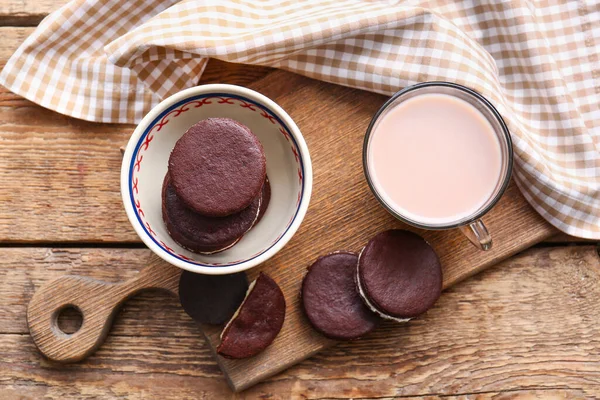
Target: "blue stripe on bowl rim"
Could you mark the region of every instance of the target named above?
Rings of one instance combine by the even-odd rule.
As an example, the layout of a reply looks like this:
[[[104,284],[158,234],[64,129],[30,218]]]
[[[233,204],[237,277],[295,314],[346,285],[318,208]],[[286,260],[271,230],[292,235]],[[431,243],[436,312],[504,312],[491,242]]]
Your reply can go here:
[[[216,92],[188,97],[170,106],[157,116],[148,126],[140,137],[133,152],[129,168],[128,181],[128,186],[131,204],[139,224],[144,231],[147,237],[151,239],[159,248],[170,256],[189,264],[206,267],[215,268],[219,268],[235,266],[254,259],[262,255],[278,243],[285,235],[293,224],[298,214],[304,196],[305,174],[303,159],[298,145],[289,127],[275,114],[269,109],[263,105],[251,99],[239,95],[228,93]],[[298,153],[299,162],[303,179],[301,183],[301,196],[297,204],[296,212],[283,233],[267,248],[250,258],[236,262],[216,265],[187,260],[177,255],[167,251],[149,232],[143,222],[135,205],[132,186],[134,165],[140,148],[148,134],[153,128],[163,117],[174,109],[191,101],[202,99],[208,97],[228,97],[251,103],[258,107],[277,120],[278,123],[285,129]]]

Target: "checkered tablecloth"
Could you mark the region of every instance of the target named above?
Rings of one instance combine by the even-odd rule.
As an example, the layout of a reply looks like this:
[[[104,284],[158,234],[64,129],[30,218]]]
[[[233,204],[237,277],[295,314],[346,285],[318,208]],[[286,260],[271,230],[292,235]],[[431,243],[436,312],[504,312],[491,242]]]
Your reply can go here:
[[[266,65],[281,68],[319,79],[389,95],[407,85],[430,80],[452,81],[471,87],[488,97],[502,113],[513,135],[516,158],[515,179],[526,198],[543,217],[558,228],[574,236],[600,239],[600,3],[596,1],[499,1],[410,1],[320,0],[305,1],[257,0],[73,0],[46,18],[9,60],[0,76],[0,82],[10,90],[48,108],[77,118],[105,122],[136,122],[165,96],[196,84],[210,56],[232,62]]]

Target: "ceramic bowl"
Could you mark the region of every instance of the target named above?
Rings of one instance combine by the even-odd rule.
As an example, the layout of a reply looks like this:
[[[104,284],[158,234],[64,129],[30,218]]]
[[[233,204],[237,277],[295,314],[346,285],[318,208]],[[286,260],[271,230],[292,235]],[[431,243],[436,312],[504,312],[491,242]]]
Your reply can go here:
[[[298,127],[286,112],[273,101],[257,92],[239,86],[220,84],[210,84],[187,89],[164,100],[146,115],[132,134],[124,154],[121,173],[121,193],[127,215],[137,234],[152,251],[169,263],[192,272],[217,275],[237,272],[249,269],[265,261],[277,253],[292,237],[300,226],[309,205],[312,187],[312,168],[308,148]],[[267,174],[271,184],[272,194],[269,206],[262,220],[254,227],[233,247],[222,252],[210,255],[195,254],[178,245],[168,234],[162,219],[161,190],[171,151],[176,142],[192,124],[210,117],[229,117],[246,125],[256,134],[264,148],[267,164]]]

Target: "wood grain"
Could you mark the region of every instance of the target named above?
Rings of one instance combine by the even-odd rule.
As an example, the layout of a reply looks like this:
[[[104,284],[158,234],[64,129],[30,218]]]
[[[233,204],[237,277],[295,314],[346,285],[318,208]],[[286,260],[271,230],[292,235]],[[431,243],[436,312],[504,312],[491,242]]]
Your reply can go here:
[[[80,364],[58,365],[41,358],[24,326],[25,308],[13,312],[14,304],[24,304],[42,283],[65,273],[88,275],[98,279],[117,280],[131,278],[147,261],[148,249],[82,249],[0,248],[0,275],[8,278],[0,281],[0,305],[1,327],[14,326],[9,333],[0,333],[0,398],[107,398],[208,398],[264,398],[275,399],[380,398],[415,397],[476,399],[541,398],[595,398],[600,396],[600,314],[600,262],[594,245],[534,249],[504,262],[446,291],[434,308],[421,318],[401,327],[389,323],[358,342],[340,344],[238,395],[231,394],[197,328],[169,297],[136,296],[125,304],[105,345],[94,355]],[[28,268],[23,268],[23,260],[28,260]],[[156,299],[163,305],[157,309]]]
[[[65,0],[3,0],[0,6],[0,14],[12,15],[13,16],[41,14],[47,14],[57,9],[68,2]]]
[[[544,239],[544,243],[553,244],[589,244],[598,243],[598,240],[580,238],[571,236],[561,232],[561,233],[550,237],[545,240]]]
[[[139,270],[150,262],[153,253],[147,249],[119,249],[35,248],[0,248],[0,288],[0,333],[13,334],[27,333],[26,314],[27,305],[31,299],[35,290],[44,284],[65,275],[81,275],[93,279],[109,282],[125,281],[136,277]],[[174,339],[181,335],[186,336],[198,335],[199,331],[181,309],[175,298],[171,295],[158,291],[139,295],[126,302],[123,308],[123,314],[115,320],[111,335],[167,336]],[[172,329],[177,325],[182,329]]]
[[[114,283],[76,275],[64,275],[45,284],[36,291],[29,302],[27,312],[27,321],[30,333],[40,352],[53,361],[69,363],[79,361],[93,353],[104,341],[111,327],[113,319],[119,308],[127,299],[144,290],[151,289],[162,289],[177,295],[181,270],[154,256],[136,276],[126,281]],[[60,328],[57,317],[67,308],[73,309],[75,315],[81,315],[82,325],[68,333]]]
[[[0,4],[0,25],[5,26],[36,26],[46,15],[64,5],[67,1],[65,0],[3,0]]]
[[[23,41],[27,38],[34,28],[18,27],[10,27],[0,26],[0,35],[2,39],[0,42],[0,68],[3,68],[9,58]],[[0,85],[0,107],[14,107],[26,105],[28,102],[20,97],[8,91],[4,86]]]
[[[0,26],[0,33],[3,39],[0,43],[0,62],[3,66],[6,61],[23,42],[28,35],[34,31],[34,28],[26,27],[12,27]],[[5,6],[0,6],[1,7],[7,7]]]

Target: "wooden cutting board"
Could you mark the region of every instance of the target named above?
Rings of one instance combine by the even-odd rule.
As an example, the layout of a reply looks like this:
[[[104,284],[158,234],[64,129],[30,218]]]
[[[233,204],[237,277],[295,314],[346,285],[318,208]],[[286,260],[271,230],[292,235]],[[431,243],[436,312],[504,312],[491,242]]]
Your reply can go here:
[[[231,360],[215,356],[233,391],[243,390],[335,343],[314,331],[302,313],[299,300],[301,282],[307,267],[319,256],[338,250],[359,251],[372,236],[385,229],[402,228],[414,230],[397,221],[380,206],[370,191],[363,176],[362,161],[362,144],[365,131],[372,116],[386,100],[384,96],[317,81],[284,71],[275,71],[250,86],[274,100],[288,112],[300,128],[307,142],[313,163],[314,179],[313,194],[308,212],[299,230],[290,242],[276,256],[248,273],[251,281],[263,270],[279,283],[286,297],[287,313],[283,328],[273,344],[258,356],[244,360]],[[64,276],[41,287],[30,301],[27,316],[31,334],[38,348],[51,359],[64,362],[78,361],[92,353],[102,342],[119,305],[133,294],[148,288],[160,288],[176,293],[180,270],[156,258],[134,279],[121,283],[108,283],[75,276]],[[439,254],[444,269],[444,289],[556,233],[555,229],[534,212],[512,182],[499,203],[484,219],[493,237],[493,250],[486,252],[476,249],[458,230],[442,231],[417,231],[427,239]],[[75,306],[82,312],[84,321],[79,331],[72,335],[61,334],[56,326],[57,310],[67,306]],[[219,342],[220,327],[203,326],[203,331],[211,348],[215,350]]]
[[[372,236],[383,230],[391,228],[404,228],[417,231],[428,240],[440,256],[444,272],[444,289],[556,233],[555,229],[535,212],[512,183],[499,203],[484,219],[493,237],[493,250],[486,252],[480,251],[467,241],[458,230],[427,232],[411,228],[396,220],[380,206],[370,191],[364,178],[362,166],[362,147],[364,135],[371,118],[387,98],[380,95],[317,81],[284,71],[277,71],[249,86],[274,100],[287,111],[300,128],[307,142],[313,163],[314,177],[313,195],[307,215],[299,230],[286,247],[270,260],[249,272],[249,278],[254,279],[259,271],[265,271],[279,283],[285,295],[288,306],[284,326],[276,341],[265,351],[254,358],[243,360],[231,360],[216,356],[219,364],[232,388],[237,391],[243,390],[272,375],[287,368],[335,343],[314,331],[303,314],[299,300],[301,281],[307,267],[319,256],[338,250],[359,251]],[[212,349],[218,345],[220,329],[204,325],[203,330]]]

